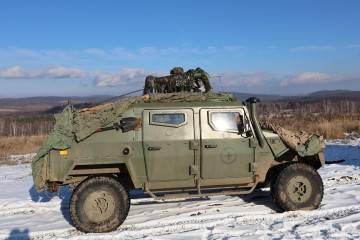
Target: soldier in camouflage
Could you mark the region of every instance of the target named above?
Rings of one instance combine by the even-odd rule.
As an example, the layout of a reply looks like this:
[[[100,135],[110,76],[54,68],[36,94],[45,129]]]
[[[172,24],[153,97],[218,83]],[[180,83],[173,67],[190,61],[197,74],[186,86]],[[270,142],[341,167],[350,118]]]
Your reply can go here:
[[[186,72],[180,67],[175,67],[170,71],[170,75],[161,77],[155,77],[151,75],[146,77],[145,82],[144,94],[151,93],[169,93],[186,91],[187,92],[209,92],[212,88],[209,81],[209,74],[200,68],[190,69]]]

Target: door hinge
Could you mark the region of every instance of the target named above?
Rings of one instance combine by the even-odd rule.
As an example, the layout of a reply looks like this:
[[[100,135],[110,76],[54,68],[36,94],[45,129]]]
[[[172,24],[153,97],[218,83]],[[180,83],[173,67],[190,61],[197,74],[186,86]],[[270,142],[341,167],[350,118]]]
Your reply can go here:
[[[258,168],[257,163],[249,163],[249,171],[252,172],[256,172]]]
[[[200,145],[198,141],[196,140],[190,140],[190,150],[198,150]]]
[[[199,166],[197,165],[190,165],[190,175],[195,175],[199,174]]]
[[[258,142],[257,139],[253,138],[250,138],[249,140],[249,144],[251,148],[256,148],[258,146]]]

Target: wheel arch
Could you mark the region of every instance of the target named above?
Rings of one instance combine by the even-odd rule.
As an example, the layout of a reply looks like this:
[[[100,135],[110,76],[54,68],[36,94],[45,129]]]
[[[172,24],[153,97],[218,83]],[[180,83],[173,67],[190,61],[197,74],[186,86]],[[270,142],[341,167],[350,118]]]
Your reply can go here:
[[[270,167],[267,172],[266,175],[265,182],[270,182],[279,174],[281,170],[289,165],[297,163],[302,163],[307,165],[311,167],[315,170],[317,170],[322,166],[325,164],[324,155],[323,151],[319,152],[319,153],[312,156],[302,157],[299,155],[294,151],[290,151],[277,158],[276,160],[277,164]]]
[[[117,164],[106,164],[76,165],[70,172],[66,180],[60,186],[69,185],[71,190],[72,189],[80,184],[84,181],[90,178],[98,176],[112,176],[118,179],[124,186],[128,191],[137,188],[133,181],[135,178],[131,173],[128,166],[124,163]]]

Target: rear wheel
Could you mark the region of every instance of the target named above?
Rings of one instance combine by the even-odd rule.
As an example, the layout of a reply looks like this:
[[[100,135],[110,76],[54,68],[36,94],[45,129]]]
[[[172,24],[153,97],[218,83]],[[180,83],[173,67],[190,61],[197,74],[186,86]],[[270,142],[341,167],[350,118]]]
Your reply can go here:
[[[116,178],[109,176],[97,176],[88,179],[81,183],[75,190],[70,201],[70,216],[77,229],[84,232],[109,232],[115,230],[123,223],[129,212],[130,204],[128,193],[121,183]]]
[[[282,169],[278,176],[272,185],[272,194],[276,203],[285,211],[300,210],[310,210],[317,209],[322,201],[323,195],[323,185],[322,180],[319,174],[311,167],[305,164],[299,163],[289,165]]]

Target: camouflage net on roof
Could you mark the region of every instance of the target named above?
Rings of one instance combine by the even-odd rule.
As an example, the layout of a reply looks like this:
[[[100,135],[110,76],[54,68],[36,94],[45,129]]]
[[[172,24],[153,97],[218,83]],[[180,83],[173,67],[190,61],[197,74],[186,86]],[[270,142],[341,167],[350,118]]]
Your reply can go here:
[[[287,130],[282,127],[278,125],[267,122],[262,122],[264,123],[260,123],[262,129],[270,130],[278,134],[282,140],[286,143],[287,146],[295,151],[297,151],[299,155],[303,157],[308,156],[312,156],[318,153],[326,147],[323,140],[323,136],[315,134],[311,134],[304,132],[295,133],[291,131]]]
[[[90,136],[98,129],[106,126],[115,120],[120,115],[127,110],[130,105],[142,102],[166,103],[175,102],[229,102],[238,101],[232,94],[222,93],[217,94],[210,92],[203,94],[188,92],[178,92],[180,93],[160,94],[147,94],[143,96],[129,97],[110,104],[103,105],[92,108],[88,108],[76,111],[74,107],[70,104],[66,106],[62,113],[55,116],[56,121],[53,129],[39,150],[32,163],[32,172],[35,187],[37,191],[41,191],[44,189],[46,182],[49,178],[48,173],[48,161],[45,156],[53,149],[58,150],[64,150],[70,148],[73,141],[79,142]]]

